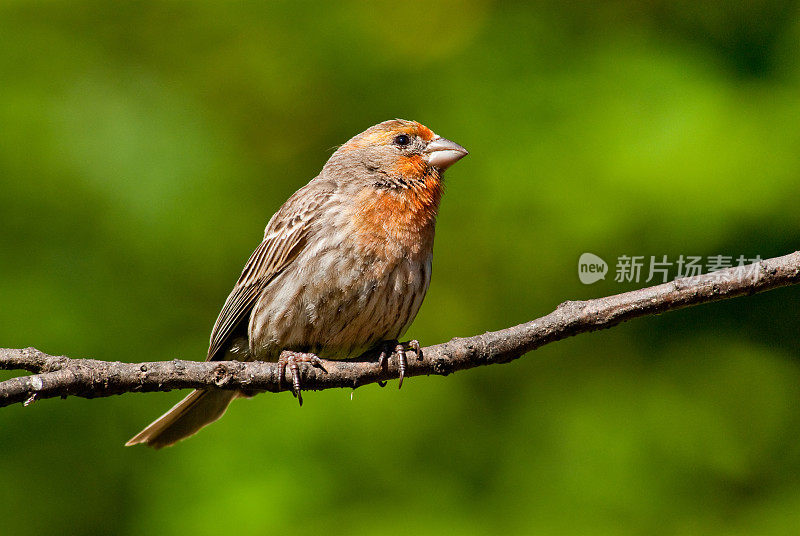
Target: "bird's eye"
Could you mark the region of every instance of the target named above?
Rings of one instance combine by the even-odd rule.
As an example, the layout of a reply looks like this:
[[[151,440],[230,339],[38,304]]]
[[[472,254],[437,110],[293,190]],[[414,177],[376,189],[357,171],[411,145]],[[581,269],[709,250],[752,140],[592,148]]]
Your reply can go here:
[[[410,140],[409,136],[404,134],[400,134],[395,137],[393,141],[397,145],[401,146],[405,146],[409,144],[411,140]]]

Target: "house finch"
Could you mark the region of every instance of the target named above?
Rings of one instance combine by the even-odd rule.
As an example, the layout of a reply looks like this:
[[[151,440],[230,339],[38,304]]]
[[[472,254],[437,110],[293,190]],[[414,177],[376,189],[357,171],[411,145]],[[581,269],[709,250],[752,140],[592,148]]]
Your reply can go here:
[[[382,363],[394,351],[399,361],[401,386],[406,363],[405,350],[412,347],[419,355],[418,342],[398,343],[419,310],[430,283],[435,222],[443,187],[443,171],[468,153],[462,146],[438,136],[418,122],[396,119],[377,124],[354,137],[335,151],[316,178],[292,195],[267,224],[264,238],[251,256],[213,326],[207,360],[276,361],[291,371],[294,393],[301,402],[298,363],[320,364],[320,358],[344,359],[380,349]],[[142,443],[158,448],[173,444],[221,417],[231,401],[244,393],[227,390],[196,390],[129,441],[127,445]]]

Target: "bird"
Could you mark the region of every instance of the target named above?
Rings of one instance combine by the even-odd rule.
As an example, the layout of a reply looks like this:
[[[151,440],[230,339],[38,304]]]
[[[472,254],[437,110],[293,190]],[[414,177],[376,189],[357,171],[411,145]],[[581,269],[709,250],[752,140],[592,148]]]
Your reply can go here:
[[[419,122],[396,119],[375,124],[337,148],[314,179],[294,193],[268,221],[263,239],[251,255],[213,325],[206,361],[229,360],[278,362],[281,379],[289,368],[292,380],[292,390],[302,405],[299,365],[322,366],[322,359],[346,359],[379,352],[382,367],[392,355],[397,355],[400,387],[407,366],[406,351],[411,349],[421,356],[418,341],[398,342],[416,317],[430,284],[435,225],[444,186],[444,171],[469,153],[461,145],[440,136]],[[156,448],[170,446],[220,418],[234,398],[255,394],[232,390],[197,389],[127,442],[126,446],[143,444]]]

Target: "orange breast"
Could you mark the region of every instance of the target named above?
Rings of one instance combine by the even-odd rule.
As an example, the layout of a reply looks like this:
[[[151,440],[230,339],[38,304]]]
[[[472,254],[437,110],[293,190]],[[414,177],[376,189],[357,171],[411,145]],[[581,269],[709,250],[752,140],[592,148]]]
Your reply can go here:
[[[353,221],[356,242],[367,251],[391,258],[402,257],[420,258],[429,254],[432,248],[435,222],[442,191],[438,177],[430,176],[408,188],[384,189],[366,188],[358,195]]]

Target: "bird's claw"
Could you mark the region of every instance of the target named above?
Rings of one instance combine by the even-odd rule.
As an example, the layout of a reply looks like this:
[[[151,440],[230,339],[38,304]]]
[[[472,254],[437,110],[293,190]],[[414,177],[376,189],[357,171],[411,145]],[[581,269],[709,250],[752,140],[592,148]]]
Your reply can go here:
[[[398,389],[402,387],[403,382],[408,365],[406,353],[407,347],[415,352],[418,360],[422,358],[420,343],[416,340],[412,340],[404,343],[402,343],[396,341],[385,341],[381,347],[381,352],[379,356],[379,366],[382,368],[388,368],[388,358],[395,353],[398,357],[399,378]],[[379,381],[378,385],[382,387],[386,386],[386,381]]]
[[[410,348],[414,351],[417,357],[417,361],[422,359],[422,353],[420,344],[418,340],[414,339],[407,342]]]
[[[284,351],[280,356],[278,360],[278,388],[281,389],[286,370],[288,367],[292,380],[292,391],[301,407],[303,403],[300,376],[300,363],[309,363],[313,366],[321,369],[326,373],[323,360],[314,354],[288,351]]]

